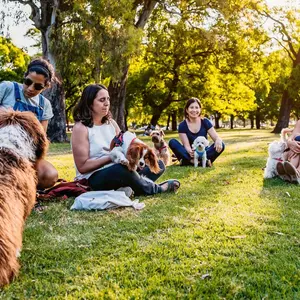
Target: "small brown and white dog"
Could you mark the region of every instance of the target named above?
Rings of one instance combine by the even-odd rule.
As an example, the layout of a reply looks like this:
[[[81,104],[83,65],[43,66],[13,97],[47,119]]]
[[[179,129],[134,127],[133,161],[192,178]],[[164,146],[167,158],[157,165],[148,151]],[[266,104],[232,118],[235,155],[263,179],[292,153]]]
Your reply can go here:
[[[157,174],[160,170],[157,157],[153,149],[137,138],[135,134],[131,132],[127,131],[124,133],[120,131],[120,134],[113,139],[110,145],[109,154],[113,162],[122,164],[126,165],[130,171],[135,171],[138,169],[143,169],[147,165],[153,173]]]
[[[45,155],[48,147],[48,141],[42,126],[33,113],[29,112],[20,112],[1,109],[0,112],[0,285],[1,287],[11,282],[17,276],[20,266],[17,258],[22,247],[22,238],[25,220],[29,215],[36,201],[36,190],[37,178],[34,164]]]
[[[151,138],[152,136],[152,141],[154,145],[155,152],[158,158],[162,160],[164,162],[165,166],[169,166],[171,163],[171,156],[169,148],[167,144],[164,140],[164,134],[163,130],[159,129],[160,130],[153,130],[150,134]]]

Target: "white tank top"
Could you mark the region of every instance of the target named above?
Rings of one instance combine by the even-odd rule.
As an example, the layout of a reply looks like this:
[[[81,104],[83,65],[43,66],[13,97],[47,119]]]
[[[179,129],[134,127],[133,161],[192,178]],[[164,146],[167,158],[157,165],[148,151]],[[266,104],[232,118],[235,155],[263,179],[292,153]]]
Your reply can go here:
[[[88,137],[90,148],[89,153],[89,157],[90,159],[94,159],[99,158],[103,156],[107,156],[107,154],[102,152],[102,151],[104,147],[109,148],[110,148],[110,144],[112,140],[116,135],[116,131],[115,128],[111,122],[100,125],[95,125],[92,127],[87,127],[88,131]],[[75,179],[79,180],[84,178],[88,179],[93,173],[99,170],[107,167],[113,165],[113,163],[110,163],[100,168],[88,173],[82,174],[78,171],[76,165],[75,166],[76,171],[76,175]]]

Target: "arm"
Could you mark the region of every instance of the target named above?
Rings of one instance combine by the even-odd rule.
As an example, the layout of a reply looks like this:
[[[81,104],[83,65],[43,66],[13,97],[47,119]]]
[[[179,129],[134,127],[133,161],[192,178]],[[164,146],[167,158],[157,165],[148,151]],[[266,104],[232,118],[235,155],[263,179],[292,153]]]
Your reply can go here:
[[[218,135],[215,129],[213,128],[215,127],[212,127],[207,131],[209,135],[214,142],[215,144],[214,146],[217,152],[223,151],[222,150],[222,140]]]
[[[194,157],[194,151],[192,149],[186,134],[184,133],[179,133],[179,137],[184,147],[190,155],[192,157]]]
[[[72,148],[74,160],[77,168],[80,173],[84,174],[95,170],[111,162],[110,156],[105,156],[100,158],[94,159],[89,159],[89,150],[90,148],[88,138],[88,130],[84,125],[80,123],[76,123],[73,129],[72,136]]]
[[[41,124],[43,127],[45,131],[46,133],[47,131],[47,129],[49,121],[47,120],[43,120],[42,119]]]
[[[116,132],[116,134],[117,136],[120,132],[121,131],[118,125],[115,120],[111,119],[110,121],[114,127]]]

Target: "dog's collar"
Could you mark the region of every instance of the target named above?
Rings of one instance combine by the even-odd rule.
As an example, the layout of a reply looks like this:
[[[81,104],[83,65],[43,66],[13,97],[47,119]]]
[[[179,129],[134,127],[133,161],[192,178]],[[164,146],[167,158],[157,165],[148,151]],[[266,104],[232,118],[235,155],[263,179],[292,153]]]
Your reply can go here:
[[[281,162],[282,162],[284,161],[280,158],[275,158],[273,159]]]
[[[160,154],[162,151],[162,150],[167,148],[168,147],[164,144],[163,146],[157,149],[159,152]]]
[[[130,143],[130,146],[137,138],[135,136],[135,139],[134,137]]]
[[[204,151],[200,151],[197,149],[195,149],[195,152],[199,155],[197,156],[202,156],[204,154],[205,150]]]

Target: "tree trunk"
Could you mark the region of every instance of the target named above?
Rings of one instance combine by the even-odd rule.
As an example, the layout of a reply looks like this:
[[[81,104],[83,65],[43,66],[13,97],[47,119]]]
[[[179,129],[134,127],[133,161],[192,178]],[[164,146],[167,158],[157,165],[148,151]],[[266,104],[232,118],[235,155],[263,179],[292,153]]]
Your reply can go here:
[[[127,63],[120,80],[116,81],[111,80],[109,86],[108,90],[110,95],[111,101],[111,111],[113,116],[115,120],[118,124],[121,130],[127,130],[126,118],[124,117],[125,112],[126,90],[129,66],[130,66],[128,62]],[[157,3],[157,1],[151,0],[144,0],[142,5],[137,5],[136,10],[136,16],[138,16],[138,19],[135,23],[135,27],[141,30],[144,28],[151,14]]]
[[[233,129],[234,117],[232,114],[230,117],[230,129]]]
[[[125,105],[126,87],[128,75],[129,65],[128,63],[123,73],[123,75],[120,81],[113,81],[111,80],[108,87],[108,91],[110,96],[111,102],[111,110],[113,117],[118,124],[121,130],[125,131],[127,130],[127,126],[125,116]]]
[[[254,127],[254,117],[252,113],[251,113],[249,117],[251,126],[251,129],[255,128]]]
[[[157,110],[153,113],[151,120],[150,119],[150,124],[154,126],[154,127],[156,126],[161,115],[161,111]]]
[[[65,106],[64,97],[64,92],[61,84],[53,84],[51,89],[48,89],[42,94],[51,101],[54,117],[50,120],[47,131],[47,134],[51,142],[63,142],[67,141],[66,126]]]
[[[175,110],[172,114],[172,131],[177,131],[177,113]]]
[[[171,114],[168,114],[168,117],[166,126],[166,130],[169,130],[169,126],[171,117]]]
[[[288,127],[289,123],[290,115],[292,108],[292,100],[289,96],[288,90],[286,88],[283,93],[281,103],[278,120],[276,125],[273,131],[271,132],[276,133],[280,133],[283,128]]]
[[[255,121],[256,125],[256,129],[260,129],[261,128],[260,124],[261,122],[260,109],[258,108],[256,112]]]
[[[33,22],[35,27],[41,32],[42,38],[42,47],[43,57],[49,60],[55,69],[56,63],[56,59],[50,48],[51,42],[55,40],[55,29],[57,26],[57,17],[59,4],[59,0],[39,0],[39,7],[34,1],[17,1],[23,4],[28,4],[31,8],[31,14],[30,18]],[[66,124],[64,96],[64,90],[60,83],[52,83],[52,87],[46,90],[43,94],[50,100],[54,115],[52,119],[50,120],[47,131],[50,141],[57,142],[63,142],[67,140],[66,129]]]
[[[215,116],[215,128],[218,129],[220,128],[220,123],[219,123],[221,115],[218,113],[216,113]]]

